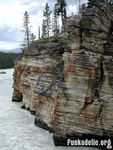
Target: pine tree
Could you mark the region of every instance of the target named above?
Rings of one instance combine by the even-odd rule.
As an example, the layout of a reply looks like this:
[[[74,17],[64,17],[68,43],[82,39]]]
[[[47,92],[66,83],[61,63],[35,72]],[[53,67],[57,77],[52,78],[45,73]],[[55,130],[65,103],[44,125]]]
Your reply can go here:
[[[50,37],[51,23],[51,18],[50,17],[51,13],[50,8],[48,4],[49,3],[46,3],[45,10],[44,12],[43,10],[43,16],[44,16],[42,28],[42,36],[43,38],[48,37]]]
[[[59,33],[58,19],[57,6],[57,4],[55,4],[53,13],[54,13],[53,19],[53,23],[52,27],[53,35],[55,35]]]
[[[66,7],[67,5],[65,0],[57,0],[57,11],[58,15],[61,15],[62,25],[64,25],[64,20],[66,17]]]
[[[79,14],[80,12],[81,4],[81,0],[78,0],[79,6]]]
[[[30,25],[29,27],[30,23],[30,19],[29,15],[27,11],[25,11],[24,16],[24,28],[23,32],[25,33],[24,44],[22,45],[29,47],[30,41]]]
[[[47,28],[46,23],[45,19],[43,19],[42,28],[42,39],[45,38],[46,38],[46,26]]]
[[[64,17],[65,19],[67,15],[66,8],[64,8]]]

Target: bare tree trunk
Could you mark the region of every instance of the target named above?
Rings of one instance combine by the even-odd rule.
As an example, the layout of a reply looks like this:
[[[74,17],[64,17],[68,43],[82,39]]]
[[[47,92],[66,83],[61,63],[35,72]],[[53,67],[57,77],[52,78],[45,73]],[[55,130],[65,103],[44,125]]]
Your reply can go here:
[[[78,0],[79,4],[79,14],[80,12],[81,2],[82,1]]]
[[[29,29],[27,27],[27,45],[29,48]]]
[[[63,27],[64,23],[63,12],[61,12],[61,15],[62,25]]]
[[[38,26],[38,35],[40,41],[40,26]]]

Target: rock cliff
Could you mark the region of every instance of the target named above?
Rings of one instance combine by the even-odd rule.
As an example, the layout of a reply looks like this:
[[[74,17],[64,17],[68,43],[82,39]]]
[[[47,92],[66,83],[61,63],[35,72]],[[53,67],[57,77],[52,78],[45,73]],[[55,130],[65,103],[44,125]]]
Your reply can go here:
[[[101,4],[96,4],[93,8],[87,9],[80,15],[67,18],[66,23],[64,27],[64,33],[56,37],[45,40],[34,42],[29,48],[24,50],[22,55],[17,59],[15,63],[14,80],[14,86],[13,101],[22,101],[23,105],[22,107],[29,110],[36,115],[35,120],[35,124],[54,133],[54,139],[55,145],[66,145],[66,139],[70,137],[72,138],[79,137],[93,137],[97,138],[108,137],[113,137],[113,11],[112,7],[107,4],[103,4],[99,3]]]

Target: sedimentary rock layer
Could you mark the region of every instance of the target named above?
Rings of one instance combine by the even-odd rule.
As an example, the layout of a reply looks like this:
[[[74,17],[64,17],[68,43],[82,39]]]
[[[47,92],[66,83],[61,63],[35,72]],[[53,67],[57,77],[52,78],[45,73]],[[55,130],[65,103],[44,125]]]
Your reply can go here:
[[[66,139],[70,137],[93,137],[113,137],[113,11],[112,7],[107,4],[98,4],[91,9],[87,9],[80,15],[67,18],[66,23],[64,27],[64,31],[59,37],[49,40],[49,44],[45,46],[40,44],[32,46],[27,50],[24,50],[22,56],[17,60],[15,64],[14,81],[14,86],[13,100],[18,101],[22,100],[24,108],[28,109],[32,112],[36,114],[35,123],[39,126],[50,131],[54,132],[54,141],[56,145],[66,144]]]

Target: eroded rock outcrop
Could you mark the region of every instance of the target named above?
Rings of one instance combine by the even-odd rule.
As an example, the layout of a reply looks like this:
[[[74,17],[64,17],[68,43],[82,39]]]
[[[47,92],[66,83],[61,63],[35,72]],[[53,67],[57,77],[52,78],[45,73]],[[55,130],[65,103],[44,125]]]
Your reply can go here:
[[[73,137],[85,137],[89,136],[102,137],[104,136],[109,137],[113,137],[113,11],[112,7],[107,4],[98,4],[91,9],[85,10],[81,15],[67,18],[65,27],[64,28],[66,32],[54,39],[50,38],[46,46],[43,43],[39,44],[39,43],[32,45],[30,50],[26,50],[25,49],[20,59],[16,60],[14,76],[14,89],[13,100],[18,101],[22,100],[24,107],[32,112],[36,114],[35,124],[46,129],[54,132],[54,141],[56,145],[66,145],[66,138]]]

